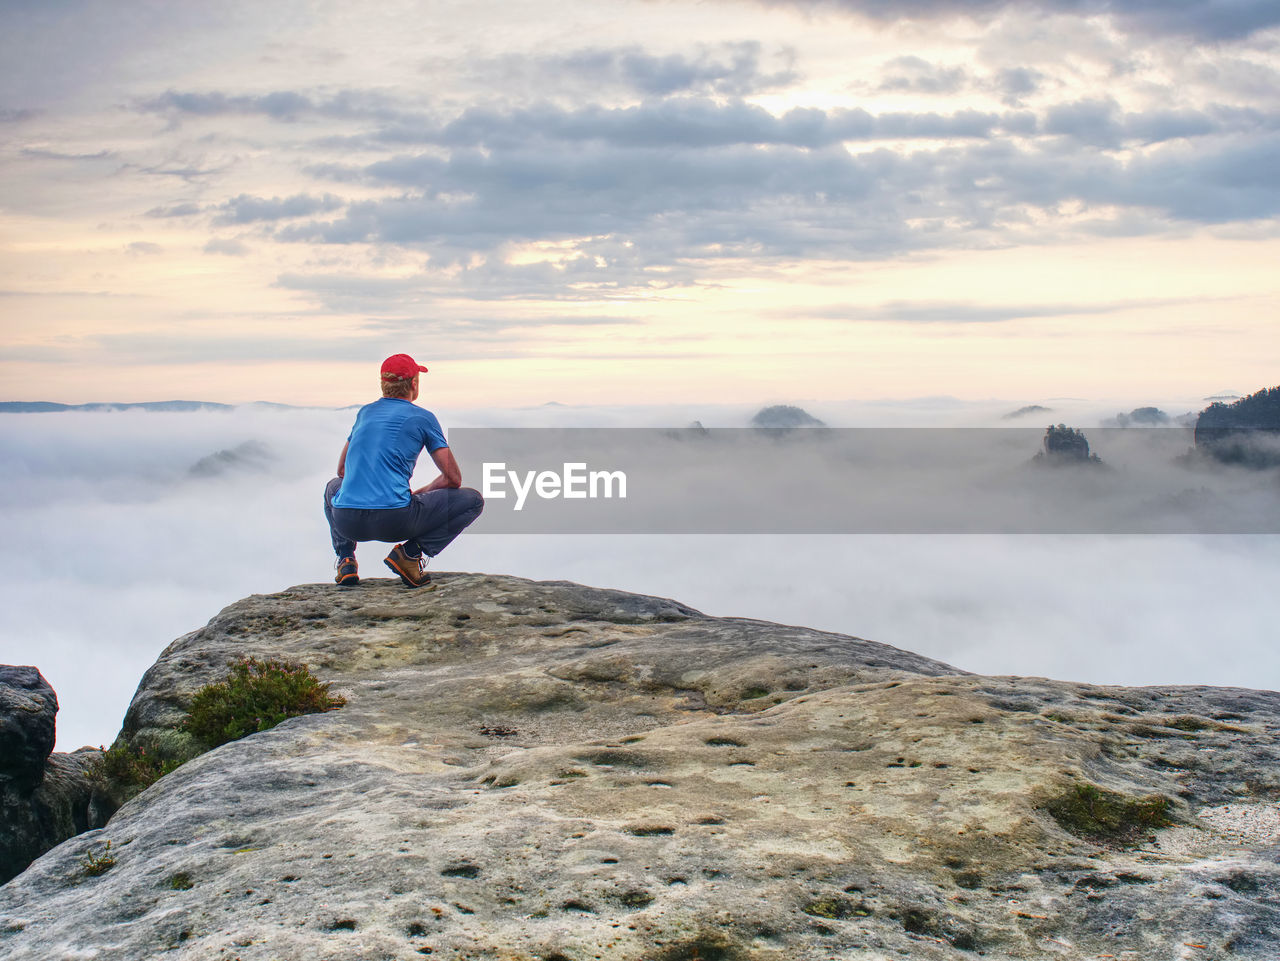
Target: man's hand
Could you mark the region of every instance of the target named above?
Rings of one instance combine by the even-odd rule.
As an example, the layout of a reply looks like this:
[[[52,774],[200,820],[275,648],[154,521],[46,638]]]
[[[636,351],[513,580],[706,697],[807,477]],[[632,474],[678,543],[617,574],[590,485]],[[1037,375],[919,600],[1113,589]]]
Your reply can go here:
[[[430,452],[432,460],[440,470],[441,474],[429,484],[411,492],[418,494],[440,489],[461,487],[462,475],[459,467],[449,447],[442,447]]]
[[[344,446],[341,452],[337,467],[337,475],[339,478],[343,478],[345,473],[345,460],[348,452],[349,444],[349,440]]]

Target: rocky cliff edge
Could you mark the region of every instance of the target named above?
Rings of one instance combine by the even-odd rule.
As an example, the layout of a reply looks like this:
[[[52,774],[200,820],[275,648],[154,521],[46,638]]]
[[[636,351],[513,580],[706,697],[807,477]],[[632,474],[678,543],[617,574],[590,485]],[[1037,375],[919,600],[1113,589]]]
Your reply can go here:
[[[511,961],[778,961],[801,958],[991,958],[1272,959],[1280,955],[1279,693],[1233,689],[1102,687],[1032,678],[982,677],[868,640],[746,619],[709,617],[673,601],[555,582],[443,573],[430,593],[375,579],[350,590],[315,584],[242,600],[168,647],[144,677],[124,722],[124,739],[176,757],[189,748],[177,728],[196,689],[226,676],[229,662],[246,655],[303,662],[347,700],[341,710],[300,717],[192,759],[123,806],[107,825],[63,842],[0,890],[0,956],[10,959],[331,959],[490,958]]]

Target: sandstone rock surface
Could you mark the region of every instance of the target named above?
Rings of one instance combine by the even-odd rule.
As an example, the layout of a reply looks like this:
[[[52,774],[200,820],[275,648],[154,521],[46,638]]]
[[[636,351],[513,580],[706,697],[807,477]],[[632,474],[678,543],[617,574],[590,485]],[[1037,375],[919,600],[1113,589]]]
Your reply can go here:
[[[144,678],[125,721],[124,736],[159,753],[188,750],[176,727],[193,693],[242,655],[302,660],[348,701],[339,711],[302,717],[196,757],[123,806],[107,826],[66,841],[0,890],[0,956],[18,961],[53,958],[138,959],[505,959],[509,961],[782,961],[786,959],[988,958],[1271,959],[1280,956],[1279,693],[1230,689],[1101,687],[1033,678],[983,677],[867,640],[752,620],[708,617],[673,601],[545,581],[443,573],[437,591],[412,592],[391,581],[366,581],[353,590],[310,584],[232,604],[205,627],[174,641]],[[1162,798],[1173,823],[1105,834],[1062,814],[1063,799]]]

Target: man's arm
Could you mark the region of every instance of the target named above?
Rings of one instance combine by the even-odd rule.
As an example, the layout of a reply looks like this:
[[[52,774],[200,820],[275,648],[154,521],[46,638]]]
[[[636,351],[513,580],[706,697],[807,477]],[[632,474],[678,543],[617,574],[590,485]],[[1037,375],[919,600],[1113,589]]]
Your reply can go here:
[[[339,478],[343,478],[345,473],[345,462],[349,446],[349,441],[345,443],[340,455],[337,467],[337,475]]]
[[[449,447],[442,447],[430,452],[432,460],[440,470],[441,474],[429,484],[412,492],[417,494],[444,488],[461,488],[462,475],[459,467]]]

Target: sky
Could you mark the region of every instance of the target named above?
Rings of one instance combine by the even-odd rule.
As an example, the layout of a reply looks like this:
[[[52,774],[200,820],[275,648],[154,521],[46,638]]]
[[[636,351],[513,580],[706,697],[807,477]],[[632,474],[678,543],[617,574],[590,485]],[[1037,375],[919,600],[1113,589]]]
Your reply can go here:
[[[899,398],[944,395],[965,399],[1113,398],[1138,405],[1153,396],[1251,391],[1274,383],[1280,342],[1273,332],[1280,256],[1280,7],[1270,0],[750,0],[563,2],[306,2],[175,4],[152,0],[2,0],[0,13],[0,399],[70,401],[191,399],[344,405],[367,395],[370,366],[391,352],[408,351],[430,367],[430,395],[455,406]]]

